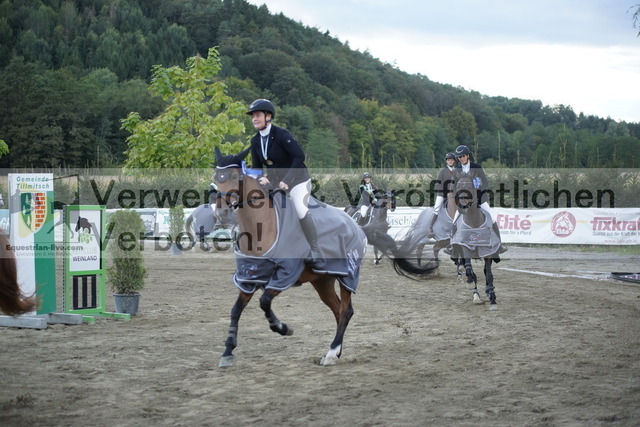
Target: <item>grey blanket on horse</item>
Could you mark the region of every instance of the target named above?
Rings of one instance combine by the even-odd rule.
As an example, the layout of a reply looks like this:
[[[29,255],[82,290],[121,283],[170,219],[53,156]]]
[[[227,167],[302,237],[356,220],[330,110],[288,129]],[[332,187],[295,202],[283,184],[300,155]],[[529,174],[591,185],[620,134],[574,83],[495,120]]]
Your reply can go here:
[[[294,285],[304,269],[305,265],[304,259],[310,257],[310,248],[305,238],[291,200],[280,191],[272,196],[277,219],[277,235],[275,243],[261,257],[241,253],[236,243],[235,254],[237,269],[233,277],[233,282],[243,293],[254,293],[259,286],[267,289],[284,290]],[[319,249],[327,261],[328,267],[326,274],[335,276],[350,291],[355,292],[358,284],[361,260],[365,254],[366,238],[361,228],[344,212],[334,207],[322,203],[310,197],[309,206],[317,230]]]
[[[425,244],[429,242],[431,237],[428,233],[431,222],[433,218],[434,212],[434,208],[427,208],[420,213],[413,228],[412,237],[417,240],[411,243],[415,245],[420,244]],[[443,204],[440,209],[432,230],[433,238],[437,241],[441,241],[449,239],[451,236],[451,231],[453,220],[448,214],[446,207],[446,204]]]
[[[492,220],[489,214],[483,212],[485,220],[482,226],[477,228],[472,228],[463,221],[463,216],[459,216],[456,222],[456,230],[451,239],[451,245],[457,245],[464,246],[471,250],[473,257],[482,258],[492,257],[499,259],[498,251],[501,245],[501,239],[492,227]]]
[[[202,204],[197,207],[190,215],[193,230],[200,238],[214,231],[216,223],[214,208],[214,205],[208,204]]]

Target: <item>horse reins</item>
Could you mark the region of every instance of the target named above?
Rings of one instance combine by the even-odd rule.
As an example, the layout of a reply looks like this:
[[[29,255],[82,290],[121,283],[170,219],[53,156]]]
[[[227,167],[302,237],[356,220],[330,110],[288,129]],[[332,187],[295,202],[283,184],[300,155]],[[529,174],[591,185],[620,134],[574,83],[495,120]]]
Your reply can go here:
[[[247,200],[240,200],[240,195],[236,192],[218,192],[216,197],[217,199],[227,197],[226,201],[228,206],[233,209],[236,209],[246,204],[251,203],[257,200],[265,199],[267,197],[264,193],[251,198]],[[234,203],[228,203],[229,197],[233,197],[239,200]]]

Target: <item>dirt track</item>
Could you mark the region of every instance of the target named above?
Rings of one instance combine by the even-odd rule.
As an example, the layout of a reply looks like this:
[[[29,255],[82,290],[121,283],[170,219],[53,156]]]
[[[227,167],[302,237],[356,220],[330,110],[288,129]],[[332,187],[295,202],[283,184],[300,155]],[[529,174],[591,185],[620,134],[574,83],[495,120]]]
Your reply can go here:
[[[398,277],[388,262],[373,267],[370,250],[354,302],[355,314],[347,331],[342,358],[335,367],[320,367],[316,361],[326,353],[334,332],[334,319],[309,284],[283,292],[273,303],[277,316],[296,330],[291,338],[272,334],[255,299],[242,316],[235,367],[221,369],[217,366],[227,332],[229,312],[237,294],[230,282],[234,264],[230,253],[190,252],[180,256],[146,250],[146,264],[150,272],[139,315],[128,322],[100,319],[93,325],[52,325],[46,330],[0,328],[0,426],[223,425],[503,425],[640,425],[640,285],[605,279],[610,271],[640,271],[637,257],[512,247],[494,271],[499,310],[489,312],[486,305],[473,305],[466,284],[454,284],[454,266],[444,262],[437,277],[422,283]],[[505,270],[511,268],[584,277],[544,276]],[[481,277],[481,263],[473,264]]]

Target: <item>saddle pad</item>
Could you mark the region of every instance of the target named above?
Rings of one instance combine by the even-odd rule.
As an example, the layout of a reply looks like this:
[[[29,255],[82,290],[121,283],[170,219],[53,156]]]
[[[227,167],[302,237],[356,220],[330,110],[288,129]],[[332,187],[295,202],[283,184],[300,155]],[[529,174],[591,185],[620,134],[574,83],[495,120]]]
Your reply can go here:
[[[472,228],[463,221],[463,216],[459,216],[456,222],[456,231],[451,240],[451,245],[457,245],[464,246],[472,251],[476,251],[479,258],[489,257],[498,253],[501,244],[501,240],[497,233],[493,230],[492,221],[489,215],[485,213],[485,220],[482,226],[477,228]]]
[[[261,257],[241,253],[236,243],[235,256],[237,269],[233,277],[233,282],[243,293],[254,293],[259,286],[267,289],[284,290],[294,285],[305,267],[304,259],[310,257],[310,248],[302,230],[291,200],[282,191],[271,195],[277,218],[277,237],[275,242]],[[309,207],[318,235],[318,245],[322,255],[327,261],[328,268],[324,273],[335,276],[350,291],[355,292],[358,284],[360,264],[366,250],[366,238],[361,228],[343,211],[310,198]]]

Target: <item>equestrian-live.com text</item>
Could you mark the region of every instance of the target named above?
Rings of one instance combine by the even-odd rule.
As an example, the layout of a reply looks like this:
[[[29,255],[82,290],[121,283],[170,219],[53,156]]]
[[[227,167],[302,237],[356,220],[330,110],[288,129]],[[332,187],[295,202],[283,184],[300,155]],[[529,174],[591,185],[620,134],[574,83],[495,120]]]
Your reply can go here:
[[[81,250],[85,247],[82,246],[68,245],[57,243],[48,244],[34,243],[35,244],[21,245],[6,245],[6,250],[10,250],[15,252],[20,251],[48,251],[55,252],[56,250],[61,251],[74,251]]]
[[[41,243],[32,243],[34,244],[6,245],[6,253],[13,253],[15,257],[19,259],[25,257],[23,258],[31,259],[36,252],[39,258],[56,258],[56,252],[64,251],[69,252],[82,250],[82,247],[68,244],[58,243],[45,244]]]

